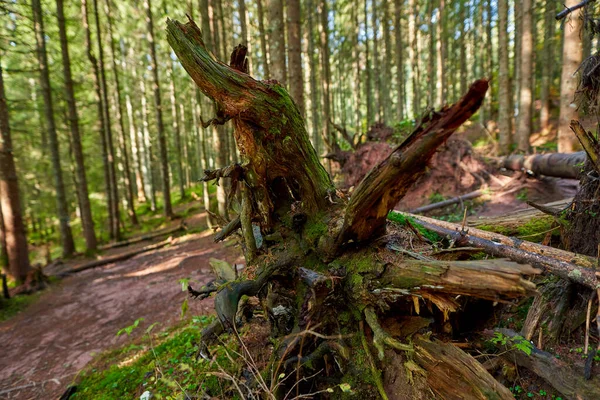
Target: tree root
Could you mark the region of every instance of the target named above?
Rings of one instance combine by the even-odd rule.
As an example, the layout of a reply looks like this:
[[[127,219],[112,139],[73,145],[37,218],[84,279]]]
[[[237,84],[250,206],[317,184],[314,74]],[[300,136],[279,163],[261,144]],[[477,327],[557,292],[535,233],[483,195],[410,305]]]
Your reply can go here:
[[[380,360],[384,360],[384,345],[386,345],[397,350],[409,352],[414,352],[414,347],[410,344],[404,344],[394,338],[382,328],[378,321],[376,313],[372,307],[366,307],[364,311],[365,319],[367,323],[373,332],[374,336],[373,344],[378,349],[378,355]]]

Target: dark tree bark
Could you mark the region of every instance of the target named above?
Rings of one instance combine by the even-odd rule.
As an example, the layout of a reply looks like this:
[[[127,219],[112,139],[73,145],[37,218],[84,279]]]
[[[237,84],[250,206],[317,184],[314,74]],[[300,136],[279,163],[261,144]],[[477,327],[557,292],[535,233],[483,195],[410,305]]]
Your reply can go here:
[[[319,104],[319,100],[317,82],[317,68],[318,62],[314,61],[317,57],[314,36],[314,22],[313,17],[315,9],[314,4],[312,0],[307,0],[306,7],[307,11],[308,39],[308,52],[307,56],[309,60],[308,64],[310,69],[309,79],[310,83],[311,107],[311,118],[313,141],[317,154],[321,155],[320,141],[319,137],[321,124],[320,121]]]
[[[267,9],[269,32],[270,71],[271,75],[268,78],[274,79],[283,85],[287,85],[286,51],[284,30],[285,32],[284,19],[283,0],[267,0]]]
[[[499,60],[498,99],[499,106],[498,117],[498,128],[499,150],[501,154],[508,154],[510,150],[510,146],[512,142],[512,128],[510,92],[509,60],[508,35],[507,29],[508,25],[508,0],[499,0],[498,7],[498,14],[499,18],[498,27],[499,36],[498,41]]]
[[[70,257],[75,251],[75,246],[69,221],[69,216],[68,207],[61,166],[59,142],[55,123],[53,103],[48,66],[48,58],[46,48],[42,8],[40,0],[32,0],[32,6],[34,21],[34,29],[36,37],[37,52],[38,62],[40,70],[40,80],[44,102],[44,110],[47,126],[50,151],[56,192],[57,212],[59,220],[61,243],[64,257]]]
[[[94,10],[94,17],[96,28],[96,39],[98,50],[98,59],[97,59],[100,82],[101,100],[102,108],[105,124],[105,135],[108,160],[109,186],[110,194],[109,199],[110,239],[118,241],[121,237],[121,228],[119,205],[119,195],[116,170],[116,163],[117,163],[113,141],[111,117],[109,107],[108,88],[105,69],[104,54],[104,47],[102,41],[102,33],[99,15],[98,0],[93,0]]]
[[[289,80],[290,94],[298,107],[303,117],[305,114],[303,75],[301,52],[301,11],[300,0],[289,0],[287,10],[288,28],[287,30],[288,36]]]
[[[400,121],[404,120],[405,116],[404,107],[405,102],[404,89],[405,80],[404,73],[404,48],[402,38],[402,27],[401,23],[402,7],[402,0],[394,0],[394,20],[395,40],[396,62],[396,79],[397,101],[397,115]]]
[[[87,56],[89,61],[92,66],[94,81],[94,89],[95,93],[98,117],[100,124],[100,129],[99,129],[105,186],[105,190],[107,195],[107,204],[109,219],[109,233],[112,239],[113,232],[112,228],[113,224],[112,222],[114,218],[113,211],[113,192],[111,188],[112,183],[110,172],[108,148],[106,134],[106,123],[103,104],[101,84],[99,68],[97,59],[94,55],[89,22],[87,0],[82,0],[82,7],[83,25],[86,37],[86,42]]]
[[[546,134],[549,128],[550,112],[550,91],[554,69],[554,61],[555,53],[554,49],[555,45],[555,22],[554,18],[556,14],[556,2],[550,0],[546,0],[545,4],[544,19],[544,43],[542,63],[542,76],[540,100],[541,101],[540,120],[540,127]]]
[[[331,83],[330,51],[329,46],[328,9],[327,0],[320,0],[319,6],[320,26],[319,32],[320,36],[321,68],[322,99],[323,109],[323,120],[327,121],[331,120],[332,98],[330,87]],[[324,141],[329,151],[332,151],[337,145],[334,132],[331,129],[330,124],[324,122]]]
[[[256,0],[257,5],[258,23],[260,40],[263,71],[263,75],[266,79],[270,77],[269,58],[269,53],[267,50],[267,44],[268,36],[264,26],[264,14],[263,9],[262,0]]]
[[[30,269],[28,247],[24,222],[21,207],[20,193],[16,168],[13,156],[13,150],[9,119],[8,105],[6,100],[2,70],[0,63],[0,267],[4,265],[4,259],[10,275],[19,282],[24,281]]]
[[[150,0],[144,0],[144,8],[146,13],[147,35],[147,40],[149,45],[153,82],[155,109],[157,121],[157,129],[159,149],[159,155],[164,206],[163,209],[165,217],[172,218],[173,214],[170,191],[169,165],[168,163],[167,146],[163,119],[161,93],[155,42],[154,37],[153,15]]]
[[[365,38],[365,70],[364,72],[366,84],[365,85],[365,95],[367,112],[366,115],[366,119],[367,131],[371,125],[374,121],[373,112],[373,94],[372,90],[371,67],[371,59],[369,49],[369,42],[368,38]],[[364,16],[365,30],[368,30],[368,1],[364,0]]]
[[[71,137],[76,169],[77,183],[77,191],[81,214],[82,227],[87,249],[93,252],[97,247],[97,241],[95,233],[89,198],[88,186],[85,168],[84,157],[79,126],[79,120],[75,98],[67,36],[63,4],[63,0],[56,0],[58,22],[63,68],[65,91],[65,98],[67,102],[68,119],[71,133]]]
[[[115,84],[115,94],[117,106],[116,111],[119,129],[118,136],[118,140],[121,150],[121,155],[123,163],[123,179],[125,188],[127,211],[131,224],[137,227],[138,221],[135,210],[134,195],[134,190],[129,158],[129,145],[125,128],[124,117],[124,110],[121,92],[121,87],[117,61],[117,54],[114,41],[110,0],[105,0],[105,12],[108,22],[108,38],[110,45],[111,56],[113,72]]]

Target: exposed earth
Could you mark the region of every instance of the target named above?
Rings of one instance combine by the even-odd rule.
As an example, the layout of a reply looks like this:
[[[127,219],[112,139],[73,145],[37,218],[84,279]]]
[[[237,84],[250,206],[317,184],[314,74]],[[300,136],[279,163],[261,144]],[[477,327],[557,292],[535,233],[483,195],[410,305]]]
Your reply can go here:
[[[16,316],[0,324],[0,399],[58,399],[76,375],[96,354],[121,345],[132,339],[126,335],[116,336],[117,332],[140,318],[144,318],[140,325],[143,329],[132,330],[132,337],[143,335],[146,327],[158,321],[157,329],[166,328],[175,324],[180,319],[181,305],[187,293],[182,291],[180,279],[189,278],[191,283],[204,284],[212,278],[209,258],[221,259],[232,263],[241,261],[235,248],[213,243],[212,231],[181,236],[170,246],[134,257],[128,260],[81,272],[65,278],[42,293],[40,300]],[[189,302],[188,316],[212,313],[212,298],[201,301]],[[113,250],[103,255],[114,255],[153,243],[147,241],[136,245]],[[198,214],[186,221],[189,227],[200,227],[206,214]],[[80,260],[70,262],[69,265],[82,264]],[[155,243],[165,238],[156,238]]]

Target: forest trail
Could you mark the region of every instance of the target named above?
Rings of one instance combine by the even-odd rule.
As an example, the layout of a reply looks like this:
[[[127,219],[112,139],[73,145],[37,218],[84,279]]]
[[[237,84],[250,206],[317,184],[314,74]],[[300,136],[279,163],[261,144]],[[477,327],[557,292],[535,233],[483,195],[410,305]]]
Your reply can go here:
[[[180,278],[190,278],[192,282],[207,283],[212,275],[208,262],[211,257],[235,262],[239,255],[235,250],[213,242],[211,231],[206,231],[202,233],[187,235],[175,244],[152,252],[141,254],[131,259],[82,272],[66,278],[42,293],[39,301],[18,315],[0,324],[0,399],[54,399],[59,397],[76,375],[96,354],[124,344],[132,339],[126,335],[116,336],[118,330],[130,325],[138,318],[144,318],[139,329],[133,330],[132,337],[142,336],[146,328],[157,321],[159,325],[154,329],[163,329],[176,324],[180,317],[180,308],[187,294],[181,290]],[[201,301],[190,302],[188,315],[201,315],[213,312],[212,298]],[[118,251],[129,251],[137,246],[129,246]],[[193,219],[202,218],[205,214],[197,214]],[[24,387],[20,390],[7,391],[18,387]],[[156,238],[154,243],[164,239]]]

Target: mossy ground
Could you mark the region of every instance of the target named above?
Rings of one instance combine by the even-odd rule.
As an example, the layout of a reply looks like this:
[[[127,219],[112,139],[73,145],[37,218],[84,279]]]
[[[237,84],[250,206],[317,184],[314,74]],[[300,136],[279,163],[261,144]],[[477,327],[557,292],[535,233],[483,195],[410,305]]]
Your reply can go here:
[[[543,240],[548,232],[552,232],[553,235],[559,235],[560,231],[554,217],[548,215],[540,217],[533,218],[522,224],[508,227],[504,226],[486,225],[478,226],[478,229],[497,233],[508,236],[512,236],[534,242],[539,242]],[[553,231],[550,230],[555,227],[558,228]]]

